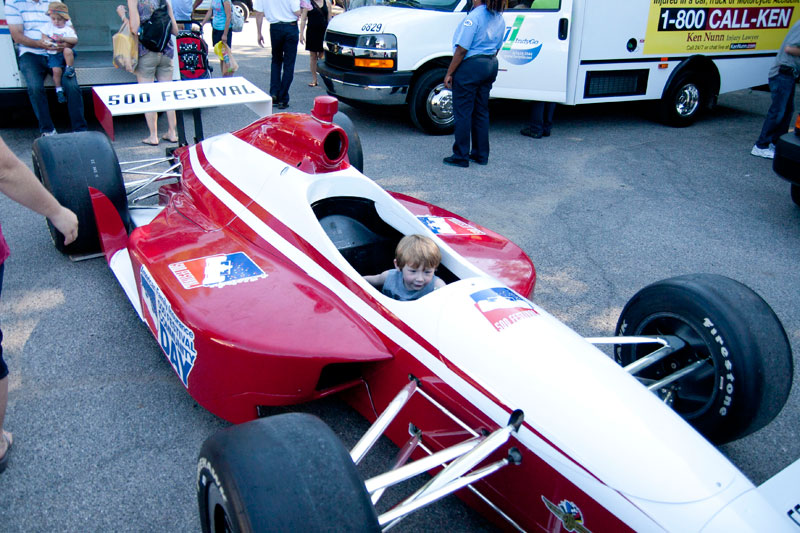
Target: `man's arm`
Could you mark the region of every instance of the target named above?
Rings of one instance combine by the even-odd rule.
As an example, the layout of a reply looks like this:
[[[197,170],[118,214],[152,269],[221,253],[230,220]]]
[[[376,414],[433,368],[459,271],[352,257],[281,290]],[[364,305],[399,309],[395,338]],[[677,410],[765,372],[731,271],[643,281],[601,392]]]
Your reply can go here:
[[[19,44],[33,48],[51,49],[50,41],[45,39],[44,35],[38,40],[32,39],[24,35],[24,26],[21,24],[16,24],[14,25],[9,25],[9,30],[13,41]]]
[[[0,192],[4,194],[16,202],[48,218],[52,223],[65,237],[64,245],[68,245],[77,238],[78,230],[78,219],[72,211],[62,206],[44,187],[33,174],[28,167],[13,154],[4,141],[0,137]]]
[[[263,48],[264,46],[264,41],[263,37],[262,32],[263,12],[259,11],[255,11],[256,22],[257,36],[257,41],[259,46]]]
[[[795,56],[800,56],[800,47],[791,45],[787,45],[784,49],[785,52],[790,55]]]

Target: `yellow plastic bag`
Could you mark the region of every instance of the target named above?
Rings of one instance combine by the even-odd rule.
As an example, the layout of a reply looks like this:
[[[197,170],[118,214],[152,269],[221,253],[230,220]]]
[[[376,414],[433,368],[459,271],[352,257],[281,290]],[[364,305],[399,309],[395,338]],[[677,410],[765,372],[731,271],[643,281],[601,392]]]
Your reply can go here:
[[[126,22],[112,38],[113,50],[113,63],[116,68],[123,68],[129,72],[133,72],[137,66],[138,60],[138,48],[136,39],[131,33],[128,25]]]
[[[214,51],[215,53],[222,63],[223,75],[227,74],[231,74],[238,70],[238,65],[230,49],[224,41],[219,41],[214,47]]]

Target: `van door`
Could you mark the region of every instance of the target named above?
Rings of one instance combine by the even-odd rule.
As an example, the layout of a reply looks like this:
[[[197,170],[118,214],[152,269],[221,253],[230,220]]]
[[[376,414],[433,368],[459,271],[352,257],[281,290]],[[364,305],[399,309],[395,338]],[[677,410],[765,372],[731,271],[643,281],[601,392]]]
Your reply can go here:
[[[573,0],[510,0],[508,9],[504,13],[506,24],[506,34],[503,45],[498,55],[500,71],[492,92],[493,97],[562,102],[566,102],[566,94],[569,44],[572,27],[572,10]]]

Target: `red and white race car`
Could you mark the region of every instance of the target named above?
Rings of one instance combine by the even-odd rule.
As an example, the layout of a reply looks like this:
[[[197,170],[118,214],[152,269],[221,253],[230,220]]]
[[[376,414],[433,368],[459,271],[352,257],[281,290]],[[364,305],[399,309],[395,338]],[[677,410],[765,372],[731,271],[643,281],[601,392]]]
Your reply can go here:
[[[157,178],[177,177],[157,187],[158,205],[141,206],[142,182],[124,183],[115,153],[105,135],[95,132],[41,138],[34,144],[34,165],[45,186],[79,214],[81,240],[68,253],[100,248],[141,319],[146,322],[189,394],[208,410],[237,424],[209,438],[201,449],[197,470],[197,488],[203,531],[354,531],[387,529],[412,512],[456,491],[502,527],[524,531],[799,531],[800,522],[800,460],[757,488],[713,446],[748,434],[766,425],[781,409],[789,393],[794,362],[785,332],[771,308],[750,289],[726,277],[704,274],[677,277],[646,286],[625,306],[613,338],[583,338],[531,301],[535,280],[534,266],[522,250],[499,234],[424,201],[385,191],[349,163],[360,158],[360,145],[349,120],[335,121],[336,100],[320,96],[311,115],[287,113],[264,117],[244,128],[177,150],[174,167]],[[388,268],[400,236],[415,233],[434,238],[444,257],[437,273],[448,285],[418,300],[404,303],[384,296],[362,278]],[[338,393],[374,424],[349,453],[326,425],[310,415],[290,414],[259,418],[267,406],[296,404]],[[382,434],[400,447],[396,464],[383,474],[363,480],[356,466]],[[380,512],[384,490],[426,472],[432,477],[398,504]],[[614,345],[613,359],[595,345]]]

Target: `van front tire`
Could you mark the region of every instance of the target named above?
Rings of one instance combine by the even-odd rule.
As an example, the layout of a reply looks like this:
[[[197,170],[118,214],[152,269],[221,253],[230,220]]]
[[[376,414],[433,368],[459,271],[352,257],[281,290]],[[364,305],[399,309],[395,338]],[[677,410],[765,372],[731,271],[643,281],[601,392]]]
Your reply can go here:
[[[422,74],[413,84],[409,100],[410,113],[412,121],[416,127],[431,135],[444,135],[452,133],[454,129],[454,119],[452,99],[452,91],[444,87],[444,79],[447,68],[434,68]]]
[[[665,92],[659,104],[660,119],[664,124],[674,127],[687,127],[696,121],[703,107],[708,100],[706,85],[701,77],[695,71],[688,71],[679,74],[674,78]]]

